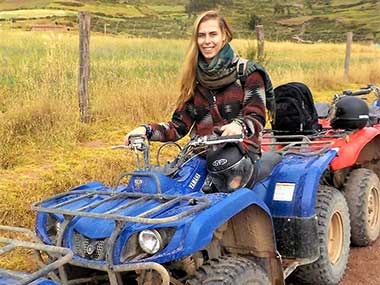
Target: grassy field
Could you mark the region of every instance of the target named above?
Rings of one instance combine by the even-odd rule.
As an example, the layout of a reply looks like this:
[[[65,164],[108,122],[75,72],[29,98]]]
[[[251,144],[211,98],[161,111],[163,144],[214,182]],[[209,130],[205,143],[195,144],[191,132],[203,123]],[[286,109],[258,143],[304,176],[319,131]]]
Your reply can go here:
[[[0,27],[7,28],[29,30],[36,24],[57,24],[66,25],[75,29],[77,25],[77,19],[75,15],[78,11],[88,11],[92,13],[92,29],[99,32],[103,31],[105,23],[109,33],[117,34],[122,33],[142,37],[185,38],[189,35],[191,25],[197,12],[187,13],[186,8],[189,0],[73,0],[64,1],[60,0],[0,0]],[[245,38],[251,36],[253,29],[252,18],[256,23],[265,25],[266,38],[274,40],[290,40],[294,35],[298,35],[307,40],[331,42],[341,42],[345,40],[345,32],[354,31],[356,39],[380,42],[380,2],[371,0],[349,0],[313,1],[293,0],[282,3],[276,0],[260,1],[243,0],[237,1],[212,1],[225,4],[216,6],[229,21],[232,25],[237,35]],[[58,9],[62,13],[57,13]]]
[[[92,120],[88,125],[80,124],[76,91],[78,64],[78,39],[75,33],[56,34],[52,33],[0,31],[0,49],[0,224],[8,224],[33,227],[34,217],[30,207],[31,203],[79,184],[95,179],[111,185],[120,171],[132,170],[134,166],[134,155],[111,150],[110,146],[121,143],[125,133],[133,127],[147,121],[163,121],[169,119],[178,95],[178,75],[188,42],[181,40],[138,39],[92,34],[91,39],[91,71],[90,88]],[[335,93],[348,88],[355,88],[369,83],[380,84],[380,50],[373,46],[353,44],[350,80],[346,82],[342,81],[345,44],[325,44],[303,45],[286,42],[266,42],[266,66],[275,86],[290,81],[303,81],[311,87],[316,101],[329,101]],[[232,44],[237,51],[244,56],[251,54],[256,42],[236,39]]]

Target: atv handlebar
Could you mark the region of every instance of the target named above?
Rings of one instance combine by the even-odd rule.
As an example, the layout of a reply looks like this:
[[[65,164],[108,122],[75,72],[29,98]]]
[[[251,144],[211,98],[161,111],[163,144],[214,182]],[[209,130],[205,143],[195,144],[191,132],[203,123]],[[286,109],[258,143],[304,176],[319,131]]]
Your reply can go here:
[[[205,147],[211,145],[221,144],[226,143],[231,143],[242,142],[244,138],[244,134],[239,134],[241,135],[221,136],[212,135],[210,136],[203,136],[197,137],[190,141],[187,145],[187,146],[198,147]]]
[[[186,146],[199,147],[226,143],[233,142],[242,142],[244,138],[244,134],[239,134],[241,135],[221,136],[214,135],[206,136],[200,136],[196,137],[186,144]],[[147,143],[145,143],[146,137],[144,136],[137,136],[132,138],[131,137],[130,144],[128,145],[117,145],[110,147],[113,149],[136,149],[142,151],[146,148],[143,146]]]
[[[219,136],[215,134],[208,136],[198,136],[194,138],[186,144],[180,152],[177,157],[184,158],[184,162],[189,156],[198,155],[200,152],[194,152],[193,149],[206,149],[208,146],[213,145],[228,143],[234,143],[241,142],[245,139],[243,134],[238,135],[224,136]],[[117,145],[110,147],[113,149],[127,149],[134,150],[136,157],[136,162],[139,169],[151,169],[150,159],[150,155],[149,142],[147,142],[147,137],[139,135],[137,136],[130,137],[129,141],[129,145]],[[141,165],[139,156],[138,151],[143,152],[143,165]]]
[[[349,90],[345,90],[341,93],[343,94],[336,94],[342,96],[357,96],[370,94],[373,91],[378,99],[380,96],[380,88],[374,85],[369,85],[366,87],[361,87],[359,90],[355,91]]]

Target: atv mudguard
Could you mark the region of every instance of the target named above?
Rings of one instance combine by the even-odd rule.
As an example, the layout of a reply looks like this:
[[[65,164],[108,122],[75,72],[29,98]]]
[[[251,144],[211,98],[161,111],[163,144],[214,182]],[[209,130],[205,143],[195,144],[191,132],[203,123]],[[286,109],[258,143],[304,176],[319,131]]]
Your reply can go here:
[[[269,178],[261,182],[255,189],[260,197],[264,200],[273,216],[286,217],[311,217],[315,213],[314,208],[316,195],[322,174],[331,162],[336,156],[336,150],[330,150],[320,155],[308,156],[293,154],[286,154],[283,159],[275,168]]]
[[[331,165],[331,169],[334,171],[353,166],[354,165],[360,165],[366,162],[376,159],[380,159],[380,126],[376,125],[375,127],[366,127],[348,135],[346,137],[337,139],[334,143],[333,147],[339,148],[337,157],[332,160]]]
[[[261,210],[261,213],[265,215],[270,224],[271,232],[266,233],[268,239],[274,238],[272,220],[271,214],[269,209],[262,199],[253,191],[251,189],[243,188],[227,196],[220,202],[200,213],[192,222],[189,228],[184,244],[184,255],[189,255],[202,248],[211,242],[215,231],[217,229],[236,215],[249,207],[254,206]],[[245,236],[244,228],[242,228],[240,234]]]

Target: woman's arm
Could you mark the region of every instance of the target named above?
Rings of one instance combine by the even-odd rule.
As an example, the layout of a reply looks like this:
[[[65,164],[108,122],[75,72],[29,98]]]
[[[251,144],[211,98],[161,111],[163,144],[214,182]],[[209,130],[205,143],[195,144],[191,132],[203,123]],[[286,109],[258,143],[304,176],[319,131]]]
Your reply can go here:
[[[173,114],[171,121],[167,122],[157,123],[152,123],[147,125],[151,128],[151,133],[147,135],[153,141],[163,141],[161,142],[170,141],[174,141],[178,140],[187,134],[190,130],[194,122],[193,116],[191,115],[191,111],[193,103],[191,99],[190,101],[184,104],[181,108],[177,108]]]

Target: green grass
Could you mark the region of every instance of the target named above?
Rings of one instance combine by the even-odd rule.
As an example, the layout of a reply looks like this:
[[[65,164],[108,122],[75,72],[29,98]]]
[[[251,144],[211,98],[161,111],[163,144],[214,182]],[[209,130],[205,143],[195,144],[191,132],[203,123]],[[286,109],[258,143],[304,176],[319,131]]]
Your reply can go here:
[[[4,11],[0,11],[0,19],[9,20],[9,19],[30,18],[39,18],[56,16],[57,17],[71,16],[75,16],[77,13],[70,11],[59,10],[45,9],[34,9],[32,10],[24,10]]]
[[[75,11],[87,11],[95,14],[99,14],[106,15],[109,17],[122,17],[126,18],[137,17],[145,17],[145,15],[140,12],[138,8],[132,5],[115,3],[103,3],[100,7],[97,2],[93,1],[93,2],[86,3],[82,6],[72,6],[71,9]],[[62,2],[54,2],[48,6],[50,7],[59,8],[63,8],[67,5],[62,5]]]
[[[331,42],[344,41],[344,33],[350,30],[354,32],[358,40],[375,40],[380,41],[380,2],[373,3],[369,1],[362,3],[356,0],[340,1],[342,0],[332,1],[331,6],[321,3],[312,5],[312,9],[304,7],[298,8],[292,7],[288,15],[286,8],[282,14],[274,14],[274,7],[276,3],[282,5],[277,1],[257,1],[243,0],[241,1],[233,1],[233,4],[219,7],[227,19],[232,23],[237,36],[241,38],[247,38],[252,36],[253,32],[248,25],[250,17],[253,14],[262,18],[262,22],[265,26],[266,38],[274,40],[290,40],[294,35],[303,32],[302,37],[307,40],[321,40]],[[56,15],[48,12],[36,13],[32,9],[56,9],[75,12],[86,10],[93,14],[92,23],[92,29],[99,32],[103,31],[105,23],[109,25],[108,31],[113,34],[122,33],[130,35],[143,37],[174,38],[182,38],[187,37],[193,18],[188,16],[185,12],[185,5],[189,2],[185,0],[170,1],[166,0],[159,0],[149,1],[145,0],[123,1],[98,1],[94,0],[80,1],[71,0],[67,1],[58,0],[44,1],[23,1],[19,0],[7,1],[2,0],[0,4],[0,10],[20,10],[11,13],[22,14],[22,18],[27,20],[19,21],[11,26],[7,23],[2,25],[3,28],[11,28],[30,29],[31,25],[36,23],[35,18],[42,17],[40,21],[49,24],[57,22],[76,27],[77,23],[77,17]],[[303,4],[303,1],[294,0],[285,4]],[[5,20],[12,17],[7,13],[1,19]],[[50,17],[50,23],[46,18]]]
[[[179,5],[173,6],[175,5],[149,5],[149,8],[160,13],[185,13],[185,8],[183,5]]]
[[[32,0],[34,1],[26,0],[0,0],[0,10],[5,10],[24,9],[34,9],[43,8],[50,4],[50,3],[54,1],[50,0]]]

